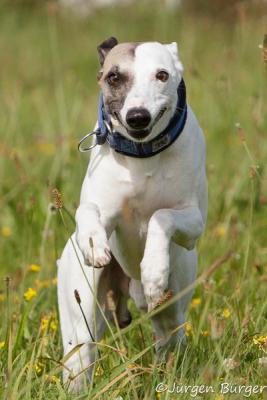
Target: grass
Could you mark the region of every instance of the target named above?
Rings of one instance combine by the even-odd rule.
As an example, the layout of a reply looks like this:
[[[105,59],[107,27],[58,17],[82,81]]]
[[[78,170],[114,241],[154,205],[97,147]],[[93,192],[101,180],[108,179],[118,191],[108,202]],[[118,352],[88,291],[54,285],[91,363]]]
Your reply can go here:
[[[0,11],[1,86],[0,109],[0,216],[0,397],[7,399],[116,399],[189,399],[189,394],[156,393],[157,384],[164,381],[171,389],[174,383],[188,385],[213,385],[215,392],[204,395],[208,399],[241,399],[242,395],[219,394],[220,382],[251,385],[267,385],[267,371],[266,358],[267,340],[267,233],[266,224],[267,192],[265,163],[267,158],[266,129],[267,73],[259,47],[266,27],[266,14],[256,15],[245,7],[240,7],[231,19],[184,10],[176,12],[163,9],[160,2],[145,2],[131,6],[98,11],[91,19],[79,20],[61,13],[51,4],[30,8],[3,6]],[[207,169],[209,185],[209,216],[207,228],[199,243],[199,275],[229,250],[234,255],[197,285],[193,301],[189,311],[187,328],[188,346],[184,355],[175,353],[166,364],[157,364],[153,349],[153,338],[149,319],[129,303],[136,321],[120,336],[113,325],[119,352],[108,332],[100,346],[102,360],[96,364],[94,378],[86,393],[76,397],[68,394],[61,381],[62,346],[59,332],[56,296],[56,261],[74,225],[71,218],[63,211],[66,222],[65,228],[59,214],[51,209],[51,189],[56,187],[61,191],[64,205],[73,217],[79,200],[79,193],[89,156],[79,154],[76,149],[77,141],[94,126],[98,94],[96,45],[112,34],[122,41],[157,40],[165,42],[178,41],[184,66],[189,99],[205,133],[207,144]],[[264,399],[264,394],[252,394],[251,398]]]

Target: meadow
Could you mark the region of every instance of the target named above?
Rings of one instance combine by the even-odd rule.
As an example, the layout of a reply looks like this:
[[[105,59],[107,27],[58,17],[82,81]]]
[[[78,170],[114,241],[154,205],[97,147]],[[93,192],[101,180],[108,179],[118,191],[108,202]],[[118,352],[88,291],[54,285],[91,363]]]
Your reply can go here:
[[[261,49],[266,28],[267,12],[249,6],[250,2],[240,2],[230,14],[210,13],[184,8],[176,10],[165,9],[162,1],[141,1],[131,6],[99,10],[87,19],[79,19],[60,11],[55,3],[42,3],[38,6],[4,5],[0,6],[0,257],[0,398],[13,400],[44,399],[147,399],[188,399],[192,397],[188,392],[179,394],[155,390],[161,381],[170,388],[174,385],[211,385],[215,390],[206,394],[197,393],[194,399],[243,399],[243,394],[220,393],[221,382],[247,386],[267,385],[267,173],[266,169],[267,151],[266,131],[267,65]],[[76,151],[79,139],[94,127],[99,90],[96,79],[98,68],[96,46],[111,34],[121,41],[156,40],[166,42],[177,41],[184,66],[189,101],[203,128],[207,143],[207,171],[209,187],[209,214],[207,227],[199,243],[199,276],[186,323],[188,344],[184,354],[172,353],[166,364],[158,363],[153,348],[154,341],[148,317],[138,311],[132,301],[129,305],[135,320],[126,330],[118,331],[115,324],[111,324],[99,346],[101,358],[95,365],[94,376],[86,392],[76,396],[69,394],[61,379],[63,364],[56,295],[56,262],[70,233],[75,229],[73,221],[89,156]],[[58,211],[50,194],[55,187],[62,195],[63,208]],[[251,393],[251,399],[267,399],[267,390],[262,393]]]

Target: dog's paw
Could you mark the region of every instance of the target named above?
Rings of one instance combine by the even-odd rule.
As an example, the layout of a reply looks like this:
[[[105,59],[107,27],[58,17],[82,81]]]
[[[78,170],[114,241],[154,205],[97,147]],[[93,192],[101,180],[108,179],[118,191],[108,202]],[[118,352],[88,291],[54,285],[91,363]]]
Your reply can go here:
[[[152,310],[159,305],[163,297],[164,297],[165,291],[168,285],[169,271],[169,254],[159,256],[154,254],[153,256],[145,257],[144,258],[141,263],[141,278],[145,296],[148,307],[148,311]]]
[[[109,264],[111,260],[112,256],[111,255],[111,251],[109,246],[108,243],[104,243],[106,244],[102,244],[102,246],[99,245],[95,248],[94,246],[92,250],[91,248],[92,254],[89,260],[90,264],[96,267],[103,267]]]
[[[146,288],[145,292],[146,300],[148,308],[148,312],[152,311],[153,310],[161,303],[161,299],[163,298],[164,294],[164,290],[161,289],[163,288],[159,288],[152,285],[150,285]]]
[[[109,264],[112,258],[110,249],[107,238],[102,235],[78,235],[77,240],[80,249],[83,255],[86,264],[92,266],[99,267],[103,267]]]

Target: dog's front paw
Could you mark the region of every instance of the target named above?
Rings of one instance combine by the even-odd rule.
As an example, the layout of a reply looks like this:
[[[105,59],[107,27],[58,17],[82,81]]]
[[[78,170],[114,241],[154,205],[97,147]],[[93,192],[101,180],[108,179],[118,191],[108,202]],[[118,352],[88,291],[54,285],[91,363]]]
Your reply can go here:
[[[152,310],[159,305],[164,297],[165,292],[168,285],[169,269],[169,255],[155,255],[151,256],[144,257],[141,263],[141,278],[144,291],[148,307],[148,311]]]
[[[93,234],[95,235],[85,234],[81,235],[77,235],[77,241],[80,249],[84,257],[85,263],[88,265],[98,267],[103,267],[109,264],[111,260],[111,252],[108,241],[105,235]]]

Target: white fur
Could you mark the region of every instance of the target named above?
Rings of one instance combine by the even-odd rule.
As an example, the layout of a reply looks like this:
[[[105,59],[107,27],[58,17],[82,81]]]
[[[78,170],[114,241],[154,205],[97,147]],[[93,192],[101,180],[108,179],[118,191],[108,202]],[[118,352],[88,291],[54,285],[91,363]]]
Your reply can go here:
[[[190,107],[188,107],[188,117],[182,134],[171,146],[155,156],[143,160],[124,156],[113,151],[107,143],[93,149],[82,188],[80,204],[76,214],[77,230],[72,239],[82,265],[78,263],[71,240],[67,244],[59,261],[58,284],[58,295],[64,350],[65,354],[78,343],[90,342],[90,337],[73,294],[75,288],[79,291],[87,319],[92,331],[96,332],[96,339],[100,338],[105,326],[102,314],[97,310],[96,327],[94,325],[93,296],[83,275],[81,265],[92,287],[93,285],[93,268],[88,266],[93,263],[92,250],[89,246],[89,237],[94,241],[94,265],[101,266],[110,263],[111,251],[123,269],[125,278],[130,277],[129,290],[127,283],[121,292],[124,296],[131,295],[138,307],[152,309],[162,297],[165,289],[171,289],[175,294],[193,282],[196,276],[197,264],[196,241],[203,231],[207,214],[207,198],[205,168],[205,141],[198,123]],[[126,99],[122,115],[124,116],[129,107],[140,106],[148,107],[153,118],[163,102],[169,102],[168,120],[163,120],[156,126],[148,140],[168,124],[177,101],[176,91],[181,77],[181,67],[176,46],[172,44],[165,46],[155,43],[145,43],[137,48],[134,64],[135,82]],[[183,339],[184,331],[180,329],[175,337],[170,337],[170,332],[185,321],[185,313],[192,294],[189,293],[175,304],[156,316],[152,321],[158,343],[157,349],[178,338]],[[95,282],[99,302],[106,316],[110,317],[106,304],[106,291],[123,280],[108,272],[109,266],[103,269],[95,269]],[[82,350],[67,362],[69,368],[76,373],[93,361],[95,356],[94,346],[86,344]],[[165,83],[154,81],[154,75],[157,68],[163,68],[170,71],[170,80]],[[73,384],[77,391],[81,385],[81,376]],[[125,314],[127,310],[124,303],[121,313]]]

